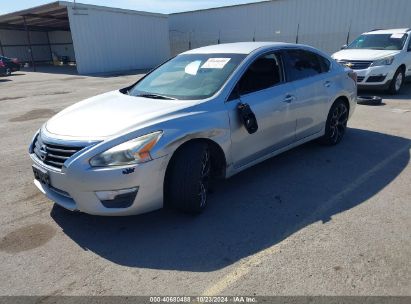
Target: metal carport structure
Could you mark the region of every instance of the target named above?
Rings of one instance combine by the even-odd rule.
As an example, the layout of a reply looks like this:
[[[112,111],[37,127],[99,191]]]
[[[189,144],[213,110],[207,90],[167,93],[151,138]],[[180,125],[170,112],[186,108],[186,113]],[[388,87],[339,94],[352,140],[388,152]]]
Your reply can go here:
[[[70,24],[67,10],[67,6],[58,1],[48,4],[4,15],[0,16],[0,52],[5,56],[13,56],[16,52],[23,62],[30,62],[35,71],[37,63],[52,62],[53,58],[52,54],[63,47],[70,48],[70,52],[74,55],[73,46],[70,33]],[[56,33],[60,38],[56,37]]]
[[[91,74],[153,68],[170,57],[170,48],[168,22],[168,15],[77,3],[58,1],[52,3],[0,16],[0,52],[8,57],[16,57],[25,62],[29,62],[35,68],[36,64],[49,63],[57,57],[67,57],[69,62],[75,62],[78,73],[83,74]]]

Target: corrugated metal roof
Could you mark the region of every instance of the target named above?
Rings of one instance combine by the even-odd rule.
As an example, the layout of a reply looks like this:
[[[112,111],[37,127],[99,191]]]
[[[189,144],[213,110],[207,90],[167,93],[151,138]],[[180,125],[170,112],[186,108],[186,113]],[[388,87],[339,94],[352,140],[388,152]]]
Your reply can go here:
[[[7,29],[24,29],[24,21],[23,17],[25,17],[27,25],[30,30],[41,30],[43,28],[47,30],[70,30],[69,21],[67,11],[67,7],[70,7],[74,9],[83,10],[92,9],[127,14],[157,17],[168,18],[168,15],[164,14],[146,12],[131,10],[101,6],[78,3],[74,3],[65,1],[57,1],[51,3],[22,10],[6,14],[0,16],[0,28]]]
[[[227,8],[239,7],[253,5],[260,3],[276,1],[279,1],[277,0],[258,0],[260,1],[256,1],[248,3],[239,4],[233,5],[229,5],[214,7],[205,9],[201,9],[186,11],[176,13],[172,13],[168,15],[175,15],[180,14],[191,13],[207,11],[220,9]]]
[[[152,16],[168,18],[168,15],[166,14],[157,13],[149,12],[134,10],[126,9],[96,5],[84,4],[76,2],[75,4],[72,2],[63,1],[59,1],[60,5],[65,5],[63,6],[82,9],[93,8],[91,9],[103,10],[107,11],[120,13],[135,14],[147,16]]]
[[[62,5],[59,1],[11,13],[0,16],[0,27],[8,29],[20,29],[24,28],[24,17],[26,20],[27,26],[32,30],[39,29],[42,27],[50,29],[56,28],[57,29],[69,29],[69,23],[66,6]]]
[[[61,8],[59,1],[55,1],[44,5],[37,6],[30,8],[2,15],[0,15],[0,22],[8,22],[8,21],[26,14],[33,13],[45,13]]]

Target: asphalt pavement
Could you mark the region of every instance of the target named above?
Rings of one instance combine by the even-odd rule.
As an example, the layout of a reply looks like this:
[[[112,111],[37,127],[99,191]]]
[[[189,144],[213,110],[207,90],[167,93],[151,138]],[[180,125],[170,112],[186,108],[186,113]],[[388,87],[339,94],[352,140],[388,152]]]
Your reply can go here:
[[[99,217],[66,211],[45,198],[35,187],[27,149],[34,133],[48,118],[69,105],[86,98],[131,84],[143,74],[139,73],[120,76],[87,77],[52,69],[47,73],[19,72],[8,78],[0,78],[0,130],[1,138],[0,161],[0,295],[384,295],[411,295],[411,189],[410,185],[411,113],[411,84],[406,86],[400,96],[385,96],[381,106],[358,105],[342,143],[335,147],[324,147],[314,143],[309,143],[268,160],[216,185],[210,197],[208,209],[200,216],[194,217],[167,210],[162,210],[143,215],[117,218]]]

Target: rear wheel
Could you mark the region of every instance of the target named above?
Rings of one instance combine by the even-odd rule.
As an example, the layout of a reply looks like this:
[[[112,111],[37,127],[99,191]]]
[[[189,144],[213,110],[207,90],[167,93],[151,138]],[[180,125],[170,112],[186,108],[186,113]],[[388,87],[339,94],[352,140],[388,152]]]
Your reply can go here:
[[[391,94],[398,94],[400,91],[404,82],[405,77],[403,69],[402,70],[401,68],[397,70],[392,80],[389,88],[388,91]]]
[[[344,136],[346,130],[348,118],[349,111],[347,106],[345,102],[341,100],[337,100],[333,105],[330,110],[327,119],[325,128],[325,132],[324,136],[320,138],[320,142],[323,144],[332,146],[337,144],[341,141]]]
[[[207,144],[203,142],[193,142],[183,147],[175,153],[166,174],[165,185],[165,199],[166,205],[190,213],[201,213],[205,208],[207,204],[209,186],[211,169],[211,157],[210,150]]]
[[[11,70],[8,68],[7,67],[5,75],[8,76],[12,75],[11,74]]]

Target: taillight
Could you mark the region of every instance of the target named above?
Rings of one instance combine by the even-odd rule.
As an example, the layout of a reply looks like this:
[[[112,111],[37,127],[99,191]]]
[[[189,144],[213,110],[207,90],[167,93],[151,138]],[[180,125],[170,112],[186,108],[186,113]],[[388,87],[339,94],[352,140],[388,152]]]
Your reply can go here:
[[[0,67],[5,67],[5,63],[4,65],[3,61],[0,60]]]
[[[354,80],[355,83],[357,83],[357,74],[355,72],[351,71],[349,71],[348,74],[349,77]]]

